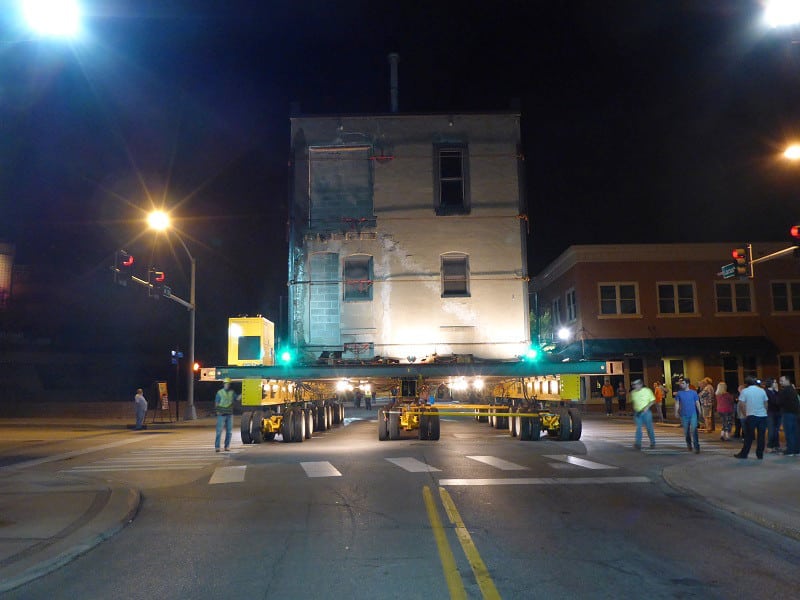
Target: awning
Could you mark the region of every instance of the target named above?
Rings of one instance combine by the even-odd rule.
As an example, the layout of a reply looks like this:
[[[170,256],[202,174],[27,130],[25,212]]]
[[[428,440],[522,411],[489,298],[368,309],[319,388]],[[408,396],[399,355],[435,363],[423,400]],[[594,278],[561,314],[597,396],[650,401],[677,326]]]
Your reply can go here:
[[[573,342],[564,348],[559,355],[572,360],[587,359],[619,359],[625,356],[648,356],[652,357],[675,356],[711,356],[738,355],[753,355],[760,356],[777,354],[777,347],[769,338],[761,336],[740,336],[735,337],[669,338],[594,339]]]

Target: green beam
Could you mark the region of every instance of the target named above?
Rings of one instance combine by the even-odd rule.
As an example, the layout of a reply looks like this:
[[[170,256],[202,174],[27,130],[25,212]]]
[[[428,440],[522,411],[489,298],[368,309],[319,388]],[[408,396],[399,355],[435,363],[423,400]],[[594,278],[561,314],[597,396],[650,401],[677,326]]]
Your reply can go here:
[[[508,362],[459,364],[404,364],[382,365],[333,365],[261,366],[228,366],[215,368],[217,381],[227,377],[234,379],[267,379],[300,381],[323,380],[333,380],[345,378],[406,378],[479,377],[500,377],[517,378],[549,375],[572,374],[587,374],[602,375],[606,373],[606,363],[601,361],[589,361],[554,363],[548,362],[521,362]]]

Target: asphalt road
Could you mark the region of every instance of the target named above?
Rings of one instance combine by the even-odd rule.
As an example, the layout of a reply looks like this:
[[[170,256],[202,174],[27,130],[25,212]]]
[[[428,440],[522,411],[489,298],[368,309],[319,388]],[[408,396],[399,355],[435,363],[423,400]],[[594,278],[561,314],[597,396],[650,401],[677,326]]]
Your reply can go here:
[[[136,520],[121,532],[63,568],[3,596],[22,599],[57,598],[502,598],[708,598],[793,596],[800,581],[795,563],[800,543],[713,508],[696,498],[672,491],[659,477],[665,466],[698,459],[686,451],[677,429],[659,429],[657,449],[641,452],[633,451],[631,423],[587,420],[581,442],[521,442],[483,424],[463,419],[442,422],[442,440],[378,442],[375,422],[360,419],[301,444],[270,443],[246,447],[235,441],[232,454],[214,454],[212,425],[140,434],[89,428],[44,435],[38,427],[0,429],[0,465],[50,456],[53,460],[30,467],[51,472],[129,482],[142,489],[144,500]],[[732,451],[718,442],[703,445],[703,453]]]

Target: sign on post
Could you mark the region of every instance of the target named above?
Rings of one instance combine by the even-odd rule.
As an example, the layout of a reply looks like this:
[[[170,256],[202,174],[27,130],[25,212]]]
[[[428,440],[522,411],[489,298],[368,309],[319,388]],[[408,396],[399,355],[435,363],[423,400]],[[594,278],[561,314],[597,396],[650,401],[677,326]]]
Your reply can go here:
[[[724,279],[728,279],[736,277],[736,263],[729,263],[721,267],[721,274]]]

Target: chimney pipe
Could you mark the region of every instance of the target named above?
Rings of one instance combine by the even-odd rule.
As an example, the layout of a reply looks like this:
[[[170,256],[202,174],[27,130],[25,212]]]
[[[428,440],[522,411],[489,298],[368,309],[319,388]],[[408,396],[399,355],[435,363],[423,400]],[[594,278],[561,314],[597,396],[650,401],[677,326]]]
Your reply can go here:
[[[388,56],[390,67],[390,103],[391,113],[398,113],[398,68],[399,54],[395,53],[390,53]]]

